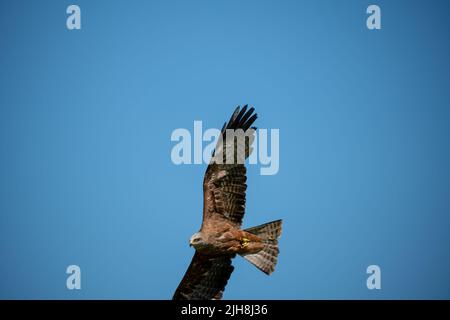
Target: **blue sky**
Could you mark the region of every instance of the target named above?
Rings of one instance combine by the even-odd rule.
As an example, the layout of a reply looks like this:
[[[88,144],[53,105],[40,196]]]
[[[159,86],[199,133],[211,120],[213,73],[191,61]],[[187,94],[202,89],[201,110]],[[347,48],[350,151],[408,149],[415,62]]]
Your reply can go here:
[[[202,206],[202,180],[206,165],[175,166],[170,159],[172,131],[177,128],[192,128],[194,120],[202,120],[205,128],[220,127],[237,105],[251,104],[257,109],[259,128],[280,128],[280,170],[276,176],[261,176],[257,165],[248,169],[247,213],[243,226],[248,227],[280,218],[284,219],[280,258],[275,274],[267,277],[241,258],[234,260],[235,269],[223,298],[234,299],[450,298],[450,169],[450,51],[447,1],[255,1],[1,1],[0,11],[0,298],[87,299],[95,298],[170,299],[194,254],[187,240],[200,227]],[[73,2],[82,8],[82,29],[70,31],[66,28],[66,7]],[[382,10],[382,30],[370,31],[366,28],[366,7],[375,2]],[[382,267],[382,290],[366,289],[366,268],[373,263]],[[73,264],[81,266],[82,290],[66,290],[66,266]]]

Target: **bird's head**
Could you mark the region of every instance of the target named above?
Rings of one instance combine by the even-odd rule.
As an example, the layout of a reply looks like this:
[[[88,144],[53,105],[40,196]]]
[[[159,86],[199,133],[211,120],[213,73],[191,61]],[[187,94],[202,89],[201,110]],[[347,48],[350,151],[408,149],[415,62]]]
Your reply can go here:
[[[190,238],[189,245],[192,246],[197,249],[198,248],[203,246],[204,244],[204,240],[201,232],[197,232]]]

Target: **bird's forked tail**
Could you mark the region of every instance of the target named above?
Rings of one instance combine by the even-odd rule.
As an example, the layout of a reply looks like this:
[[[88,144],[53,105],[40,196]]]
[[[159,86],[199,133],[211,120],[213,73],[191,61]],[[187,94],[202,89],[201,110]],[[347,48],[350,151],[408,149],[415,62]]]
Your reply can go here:
[[[254,227],[244,230],[255,235],[261,238],[264,245],[263,249],[256,253],[248,254],[242,254],[241,256],[250,262],[254,265],[259,269],[268,275],[274,271],[277,261],[279,252],[278,243],[278,238],[280,237],[282,229],[282,220],[278,220],[267,223]]]

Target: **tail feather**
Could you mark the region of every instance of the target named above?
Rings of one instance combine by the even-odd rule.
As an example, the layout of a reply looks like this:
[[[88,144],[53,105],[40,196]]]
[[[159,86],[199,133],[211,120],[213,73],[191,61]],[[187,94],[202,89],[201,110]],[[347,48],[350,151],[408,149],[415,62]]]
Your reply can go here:
[[[243,257],[254,265],[259,269],[268,275],[272,273],[275,269],[278,257],[279,252],[278,243],[278,238],[280,237],[282,229],[282,220],[277,220],[268,223],[247,229],[245,231],[249,232],[261,238],[264,244],[264,248],[257,253],[249,254],[242,254],[242,258]]]

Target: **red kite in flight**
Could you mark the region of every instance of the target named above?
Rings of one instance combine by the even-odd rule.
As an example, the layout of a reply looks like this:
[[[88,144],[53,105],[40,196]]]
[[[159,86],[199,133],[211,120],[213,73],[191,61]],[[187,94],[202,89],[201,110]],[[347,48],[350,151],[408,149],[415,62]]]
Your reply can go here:
[[[241,109],[237,107],[228,123],[224,124],[210,163],[207,168],[204,178],[203,185],[204,200],[203,204],[203,219],[201,229],[191,237],[190,244],[196,251],[187,271],[172,298],[178,300],[183,299],[192,300],[221,299],[225,287],[234,268],[230,262],[238,254],[250,262],[265,273],[269,274],[274,271],[278,256],[278,239],[281,233],[282,220],[278,220],[244,230],[240,229],[245,210],[246,194],[246,170],[244,162],[251,153],[256,128],[251,126],[257,117],[256,113],[252,115],[254,108],[247,110],[247,105]]]

